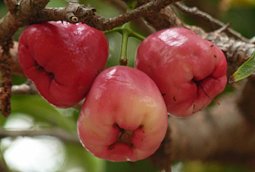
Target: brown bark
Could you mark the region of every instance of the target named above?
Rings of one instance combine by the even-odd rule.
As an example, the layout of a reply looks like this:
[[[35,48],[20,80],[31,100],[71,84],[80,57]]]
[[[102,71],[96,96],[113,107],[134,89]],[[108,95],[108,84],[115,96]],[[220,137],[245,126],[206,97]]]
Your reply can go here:
[[[247,119],[248,120],[252,123],[255,124],[255,90],[255,77],[254,75],[250,77],[241,93],[241,95],[239,99],[238,100],[237,105],[239,108],[243,113]]]
[[[13,46],[10,50],[10,55],[12,59],[11,62],[10,66],[11,68],[12,73],[16,75],[23,75],[22,69],[21,69],[19,64],[18,61],[18,42],[14,42],[13,45]],[[0,54],[2,54],[2,49],[0,45]]]
[[[171,136],[172,140],[172,155],[173,159],[178,160],[240,160],[244,161],[248,159],[255,159],[255,126],[250,123],[240,111],[236,105],[236,96],[234,92],[233,94],[227,95],[220,99],[220,105],[216,105],[206,111],[200,112],[189,118],[182,119],[170,118],[169,123],[172,132]]]

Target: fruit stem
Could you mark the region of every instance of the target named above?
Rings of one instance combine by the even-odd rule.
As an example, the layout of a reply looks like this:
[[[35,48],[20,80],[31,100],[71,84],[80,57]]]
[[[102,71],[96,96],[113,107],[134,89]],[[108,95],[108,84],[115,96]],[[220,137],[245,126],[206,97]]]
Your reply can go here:
[[[124,28],[129,32],[129,36],[132,37],[139,39],[141,41],[142,41],[146,38],[144,36],[134,31],[129,28]]]
[[[121,34],[123,29],[119,27],[118,27],[114,28],[115,29],[105,31],[104,33],[107,34],[115,33],[116,32]]]
[[[125,24],[121,26],[123,27],[117,27],[111,30],[107,31],[104,32],[107,34],[116,32],[121,34],[122,36],[121,48],[120,55],[119,64],[125,66],[129,65],[128,64],[127,52],[128,44],[128,39],[129,37],[133,37],[141,41],[142,41],[146,38],[144,36],[134,31],[130,28],[130,24],[128,23]]]
[[[127,53],[128,43],[129,33],[128,31],[124,29],[123,31],[122,29],[122,41],[121,45],[120,58],[119,64],[122,65],[127,66],[128,62]]]
[[[111,30],[105,31],[106,34],[110,34],[116,32],[122,34],[123,34],[124,30],[125,31],[129,33],[129,37],[133,37],[141,41],[142,41],[146,38],[144,36],[132,30],[129,26],[125,25],[122,27],[118,27]]]

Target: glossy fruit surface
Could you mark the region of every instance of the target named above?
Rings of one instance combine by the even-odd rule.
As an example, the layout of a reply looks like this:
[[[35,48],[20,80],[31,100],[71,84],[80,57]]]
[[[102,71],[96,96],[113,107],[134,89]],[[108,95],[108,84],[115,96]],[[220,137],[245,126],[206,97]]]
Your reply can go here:
[[[78,132],[80,140],[85,148],[91,152],[97,157],[112,161],[135,161],[147,158],[157,150],[165,135],[168,123],[168,117],[165,104],[160,92],[154,82],[144,73],[134,68],[119,66],[115,66],[104,71],[97,77],[82,107],[78,123]]]
[[[176,116],[188,116],[204,108],[220,93],[224,90],[227,80],[226,72],[227,68],[226,58],[221,50],[215,45],[213,43],[203,39],[192,31],[184,28],[171,28],[154,33],[145,39],[139,46],[136,59],[136,67],[143,71],[153,79],[159,88],[163,96],[167,106],[168,112]]]
[[[27,77],[31,79],[42,96],[51,103],[59,107],[69,107],[74,105],[85,97],[94,79],[97,75],[104,67],[106,63],[108,55],[108,43],[104,34],[100,31],[81,23],[76,24],[72,24],[65,22],[49,22],[45,23],[32,25],[26,28],[20,37],[18,53],[20,65]]]

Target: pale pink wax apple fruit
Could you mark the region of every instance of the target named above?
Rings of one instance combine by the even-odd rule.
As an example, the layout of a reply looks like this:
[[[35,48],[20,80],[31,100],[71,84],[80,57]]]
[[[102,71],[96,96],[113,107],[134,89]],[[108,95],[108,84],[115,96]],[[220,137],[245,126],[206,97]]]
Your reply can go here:
[[[136,59],[136,67],[143,71],[153,79],[159,88],[167,106],[168,111],[173,115],[181,117],[190,115],[206,107],[215,97],[217,95],[223,91],[227,81],[226,72],[227,66],[225,57],[222,51],[215,45],[213,43],[203,39],[192,31],[184,28],[171,28],[154,33],[145,39],[139,46]]]
[[[117,66],[105,70],[96,78],[86,99],[81,109],[80,116],[78,122],[78,134],[81,142],[85,148],[97,157],[112,161],[135,161],[144,159],[154,153],[160,145],[165,135],[168,123],[168,118],[166,106],[160,92],[154,82],[145,74],[137,69],[121,66]]]
[[[32,80],[42,96],[51,103],[59,107],[69,107],[74,105],[84,98],[88,91],[94,79],[97,75],[104,67],[106,63],[108,55],[108,41],[102,32],[82,23],[72,24],[65,22],[45,22],[47,23],[35,24],[27,27],[20,36],[19,43],[18,53],[20,65],[26,76]]]

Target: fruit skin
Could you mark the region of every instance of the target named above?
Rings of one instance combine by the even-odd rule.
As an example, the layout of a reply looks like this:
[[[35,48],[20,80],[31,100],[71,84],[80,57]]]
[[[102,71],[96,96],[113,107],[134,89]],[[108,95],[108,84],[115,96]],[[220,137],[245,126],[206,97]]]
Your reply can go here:
[[[112,161],[135,161],[144,159],[154,153],[160,145],[165,135],[168,123],[168,117],[165,104],[160,92],[154,82],[145,74],[137,69],[121,66],[115,66],[104,71],[96,78],[86,99],[82,107],[78,121],[78,134],[81,142],[86,149],[91,152],[97,157]]]
[[[26,28],[20,36],[19,43],[18,53],[20,65],[26,76],[32,80],[42,96],[51,103],[59,107],[69,107],[74,105],[85,97],[94,79],[97,75],[104,67],[106,63],[108,55],[108,41],[102,32],[82,23],[72,24],[65,22],[49,22],[45,23],[32,25]]]
[[[222,51],[215,45],[213,43],[203,39],[192,31],[184,28],[180,28],[175,28],[167,29],[154,33],[145,39],[139,46],[136,58],[136,67],[143,71],[153,79],[159,88],[164,98],[168,110],[172,115],[180,117],[188,116],[206,107],[215,97],[217,95],[223,91],[227,81],[226,71],[227,67],[226,59]]]

